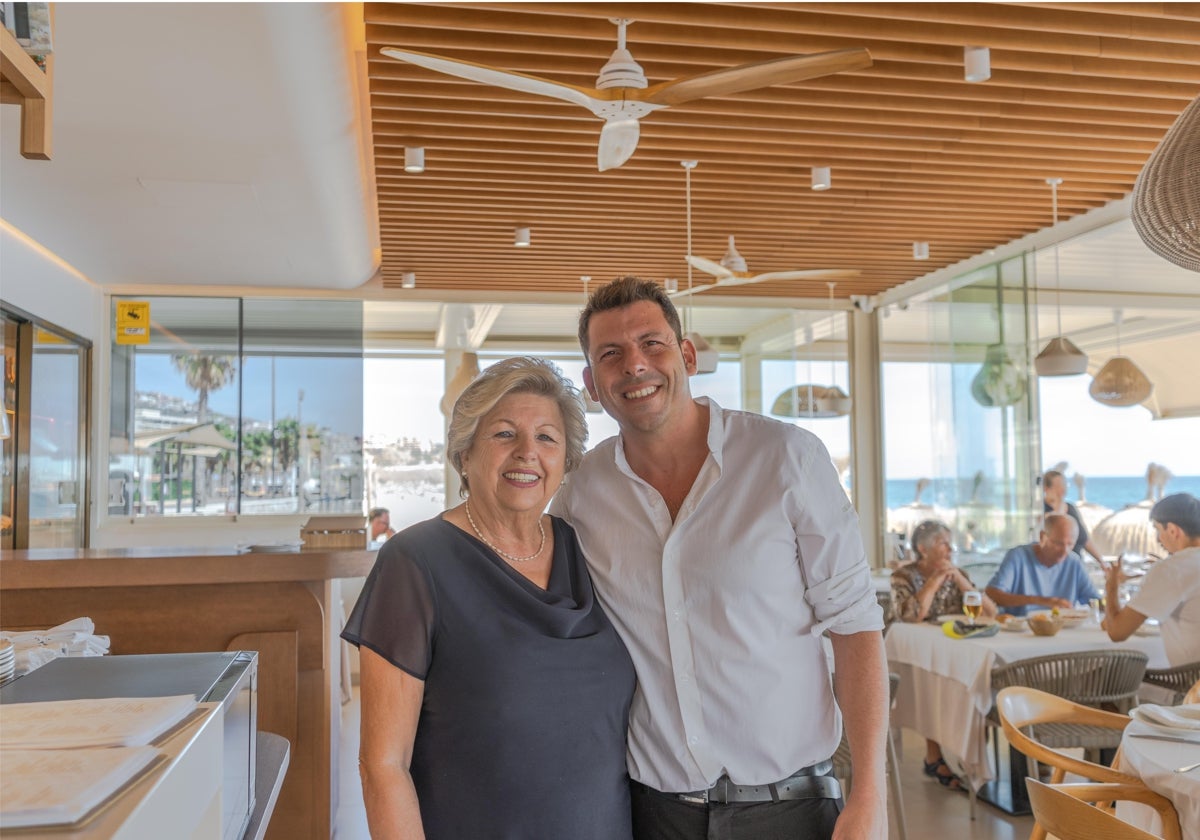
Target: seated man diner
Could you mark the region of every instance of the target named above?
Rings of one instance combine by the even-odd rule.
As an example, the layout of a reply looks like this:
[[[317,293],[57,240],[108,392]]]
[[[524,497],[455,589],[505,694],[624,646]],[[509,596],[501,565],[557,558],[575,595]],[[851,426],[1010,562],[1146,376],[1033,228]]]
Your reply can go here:
[[[1161,544],[1170,554],[1167,558],[1155,564],[1142,581],[1139,590],[1123,608],[1120,603],[1121,560],[1106,567],[1106,617],[1104,626],[1110,638],[1116,642],[1124,641],[1149,618],[1159,619],[1166,654],[1171,667],[1200,661],[1200,501],[1186,492],[1163,497],[1151,508],[1150,517]]]
[[[1100,597],[1090,580],[1077,554],[1072,550],[1078,535],[1077,523],[1066,514],[1049,514],[1045,518],[1038,542],[1015,547],[1007,552],[1000,567],[986,588],[986,594],[1007,614],[1025,616],[1030,607],[1053,608],[1069,608]]]

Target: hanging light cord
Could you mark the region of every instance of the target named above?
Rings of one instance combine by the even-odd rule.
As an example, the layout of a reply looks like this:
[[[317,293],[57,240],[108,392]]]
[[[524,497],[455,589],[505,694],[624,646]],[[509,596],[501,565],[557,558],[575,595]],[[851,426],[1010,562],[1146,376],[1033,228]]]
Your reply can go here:
[[[697,161],[682,161],[681,164],[685,170],[686,223],[687,239],[686,243],[688,256],[692,256],[692,213],[691,190],[691,171],[696,165]],[[692,293],[693,285],[693,268],[690,261],[688,261],[687,270],[687,275],[689,295],[685,313],[685,333],[691,332]]]
[[[830,330],[831,343],[835,336],[836,328],[836,317],[833,311],[833,305],[834,289],[836,285],[836,281],[826,281],[829,291],[828,309],[829,309],[831,325]],[[836,366],[831,349],[831,371],[830,388],[837,387],[836,376]]]
[[[1057,334],[1060,338],[1063,334],[1061,320],[1061,295],[1059,252],[1058,233],[1054,232],[1054,263],[1056,304]],[[1058,187],[1062,179],[1058,178],[1047,179],[1052,189],[1053,225],[1057,228],[1058,220]]]

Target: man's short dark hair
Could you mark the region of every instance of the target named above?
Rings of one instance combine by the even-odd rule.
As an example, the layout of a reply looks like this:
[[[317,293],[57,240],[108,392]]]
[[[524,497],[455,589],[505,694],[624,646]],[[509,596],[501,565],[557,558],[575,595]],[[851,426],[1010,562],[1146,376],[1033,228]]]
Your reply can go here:
[[[680,343],[683,338],[681,322],[677,311],[665,289],[657,283],[632,276],[624,276],[604,285],[592,293],[579,318],[578,337],[586,362],[590,364],[588,343],[590,319],[595,313],[621,308],[643,301],[655,302],[662,310],[665,318]]]
[[[1043,489],[1050,485],[1055,479],[1061,479],[1065,482],[1065,477],[1064,473],[1058,470],[1049,470],[1044,473],[1042,480],[1042,485]]]
[[[1178,526],[1189,538],[1193,539],[1200,536],[1200,500],[1188,493],[1179,493],[1166,496],[1159,500],[1152,508],[1150,514],[1150,520],[1164,526],[1172,523]]]
[[[389,510],[384,507],[376,507],[369,510],[368,515],[368,521],[373,521],[379,517],[385,515],[389,515]]]

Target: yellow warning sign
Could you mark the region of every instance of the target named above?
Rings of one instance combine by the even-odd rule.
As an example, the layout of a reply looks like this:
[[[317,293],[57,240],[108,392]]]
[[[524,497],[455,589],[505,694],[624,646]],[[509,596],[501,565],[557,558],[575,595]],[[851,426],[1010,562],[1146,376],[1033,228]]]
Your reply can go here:
[[[117,344],[148,344],[150,337],[150,303],[146,301],[116,301],[116,324],[115,335]]]

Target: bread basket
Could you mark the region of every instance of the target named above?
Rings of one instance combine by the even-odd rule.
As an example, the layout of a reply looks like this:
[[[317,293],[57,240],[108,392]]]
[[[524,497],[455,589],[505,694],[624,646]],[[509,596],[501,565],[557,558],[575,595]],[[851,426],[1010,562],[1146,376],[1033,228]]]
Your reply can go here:
[[[1032,614],[1028,618],[1028,624],[1029,628],[1035,635],[1042,636],[1055,636],[1062,628],[1064,623],[1061,617],[1046,612]]]

